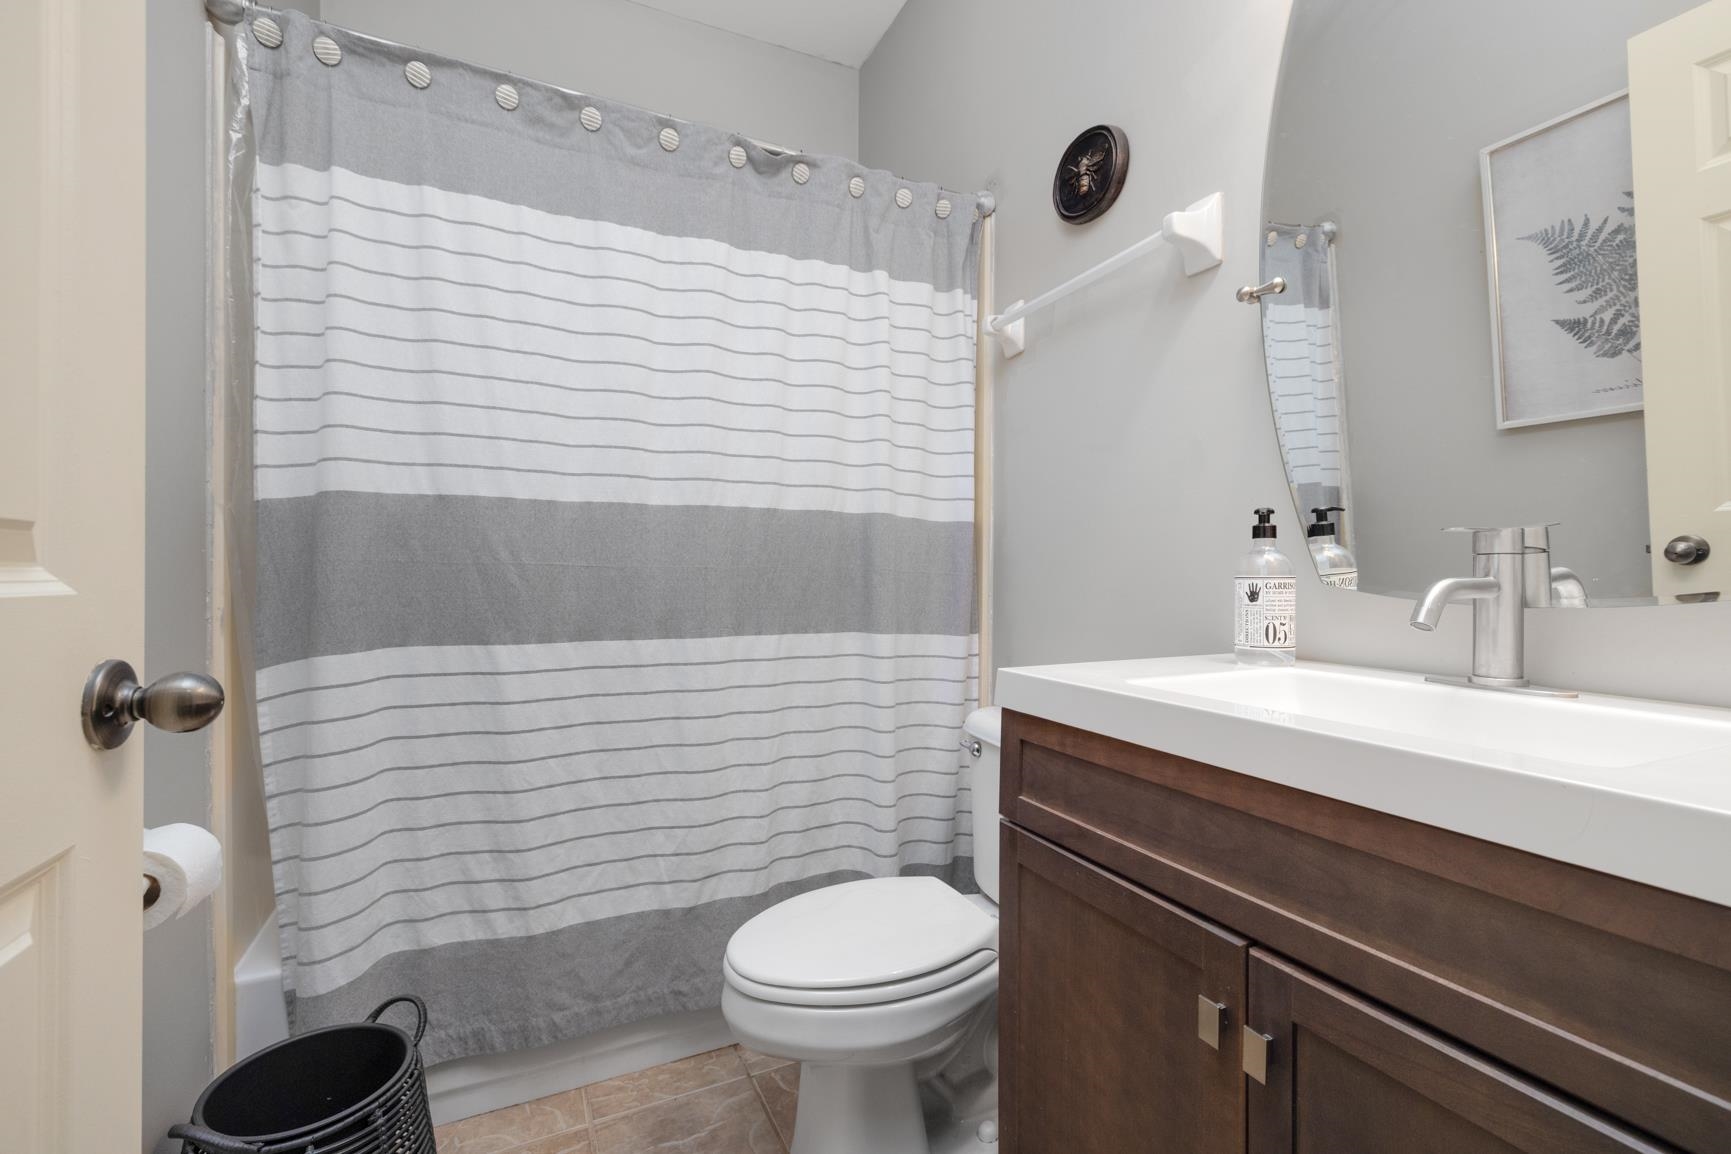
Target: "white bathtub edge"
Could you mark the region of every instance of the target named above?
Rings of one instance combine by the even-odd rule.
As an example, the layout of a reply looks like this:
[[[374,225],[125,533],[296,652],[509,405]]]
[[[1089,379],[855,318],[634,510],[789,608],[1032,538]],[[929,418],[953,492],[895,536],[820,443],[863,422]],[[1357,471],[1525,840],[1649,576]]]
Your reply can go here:
[[[235,1000],[234,1006],[235,1052],[237,1061],[288,1037],[288,1023],[282,991],[281,966],[276,922],[273,916],[262,926],[234,968]]]
[[[459,1059],[430,1068],[427,1075],[430,1108],[436,1125],[590,1084],[731,1044],[732,1036],[718,1008],[664,1016],[608,1030],[577,1040],[529,1050]],[[274,917],[259,931],[235,967],[235,1023],[237,1060],[289,1036]]]

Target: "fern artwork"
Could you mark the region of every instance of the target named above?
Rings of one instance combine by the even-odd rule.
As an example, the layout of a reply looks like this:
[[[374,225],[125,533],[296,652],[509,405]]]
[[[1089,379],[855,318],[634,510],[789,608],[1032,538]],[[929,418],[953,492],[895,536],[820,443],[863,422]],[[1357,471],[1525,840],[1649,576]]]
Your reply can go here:
[[[1633,205],[1619,205],[1617,211],[1626,218],[1602,217],[1595,226],[1591,215],[1563,220],[1559,224],[1519,238],[1539,246],[1550,260],[1554,280],[1586,313],[1551,319],[1568,336],[1599,358],[1640,357],[1640,330]],[[1632,200],[1632,190],[1624,194]]]
[[[1633,412],[1642,407],[1641,336],[1636,255],[1636,225],[1627,96],[1620,93],[1487,148],[1480,155],[1488,255],[1497,426],[1503,429]]]

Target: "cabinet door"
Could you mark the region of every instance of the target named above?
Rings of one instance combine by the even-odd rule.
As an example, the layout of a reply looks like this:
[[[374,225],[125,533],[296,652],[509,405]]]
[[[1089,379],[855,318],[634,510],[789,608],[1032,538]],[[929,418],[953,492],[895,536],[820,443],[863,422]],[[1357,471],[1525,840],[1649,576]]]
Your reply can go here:
[[[1253,948],[1249,961],[1250,1004],[1247,1031],[1267,1037],[1265,1082],[1249,1077],[1249,1154],[1589,1154],[1673,1151],[1672,1147],[1644,1138],[1500,1065],[1354,995],[1273,954]],[[1247,1073],[1256,1068],[1256,1041],[1246,1038]]]
[[[1176,1154],[1236,1154],[1244,1148],[1244,1085],[1239,1056],[1247,951],[1246,941],[1008,824],[1003,827],[1000,974],[1001,1121],[1005,1154],[1126,1154],[1133,1151],[1170,1151]],[[1225,1006],[1216,1016],[1205,1015],[1203,1001]]]

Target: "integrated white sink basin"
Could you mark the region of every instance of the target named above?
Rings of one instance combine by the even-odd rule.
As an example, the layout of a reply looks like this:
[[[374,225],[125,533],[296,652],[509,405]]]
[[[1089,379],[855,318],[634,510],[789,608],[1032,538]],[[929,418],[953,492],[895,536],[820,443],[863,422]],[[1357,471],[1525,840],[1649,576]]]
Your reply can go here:
[[[1288,668],[1246,669],[1235,665],[1229,670],[1130,679],[1132,685],[1248,709],[1242,715],[1291,725],[1302,720],[1378,730],[1394,743],[1434,750],[1440,744],[1468,749],[1480,754],[1591,766],[1636,766],[1691,753],[1731,747],[1731,717],[1703,716],[1617,699],[1568,699],[1525,696],[1441,685],[1414,678],[1309,665]]]
[[[1000,670],[996,698],[1004,707],[1222,767],[1731,906],[1731,711],[1591,695],[1568,699],[1509,694],[1429,683],[1420,675],[1302,662],[1291,668],[1241,668],[1229,655],[1112,662]]]

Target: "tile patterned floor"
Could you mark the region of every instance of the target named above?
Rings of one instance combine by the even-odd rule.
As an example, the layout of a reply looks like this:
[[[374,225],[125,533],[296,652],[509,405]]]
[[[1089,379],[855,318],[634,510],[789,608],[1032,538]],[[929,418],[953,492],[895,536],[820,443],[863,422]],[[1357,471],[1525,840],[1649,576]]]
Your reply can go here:
[[[436,1129],[439,1154],[786,1154],[792,1135],[799,1066],[734,1045],[559,1094],[455,1122]]]

